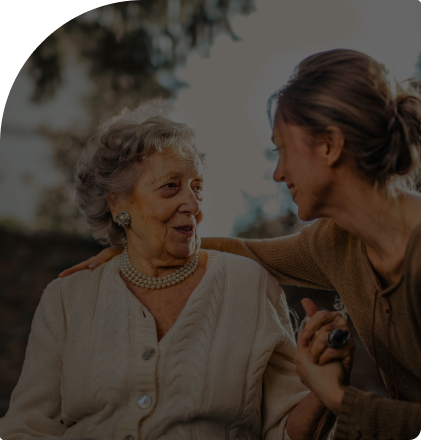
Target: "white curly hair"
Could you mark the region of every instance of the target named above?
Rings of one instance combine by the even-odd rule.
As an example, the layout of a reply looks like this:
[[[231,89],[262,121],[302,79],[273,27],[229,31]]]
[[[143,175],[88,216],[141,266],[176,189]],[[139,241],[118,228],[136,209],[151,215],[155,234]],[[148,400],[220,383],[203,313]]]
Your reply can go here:
[[[77,202],[95,238],[104,244],[117,245],[124,245],[127,241],[124,229],[117,226],[114,222],[107,199],[113,193],[117,199],[127,197],[133,190],[139,178],[138,164],[144,159],[157,151],[161,152],[168,147],[177,148],[187,158],[204,163],[205,155],[197,150],[195,143],[195,131],[185,124],[173,121],[168,117],[174,112],[174,108],[168,103],[162,100],[151,100],[143,103],[134,110],[125,108],[117,115],[109,119],[101,125],[97,134],[91,138],[78,163],[75,178]]]

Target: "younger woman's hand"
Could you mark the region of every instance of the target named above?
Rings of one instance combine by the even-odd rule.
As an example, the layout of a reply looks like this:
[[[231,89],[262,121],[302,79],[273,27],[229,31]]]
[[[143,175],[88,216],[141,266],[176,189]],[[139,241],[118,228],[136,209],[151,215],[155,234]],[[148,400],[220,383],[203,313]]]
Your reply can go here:
[[[316,365],[311,359],[307,342],[303,338],[300,334],[297,342],[297,351],[294,360],[296,367],[295,371],[300,378],[301,382],[305,385],[322,401],[325,406],[335,414],[338,415],[345,391],[346,374],[340,361],[333,361],[323,366]]]
[[[117,255],[118,255],[123,251],[123,247],[108,247],[103,250],[95,256],[90,258],[89,259],[74,266],[61,272],[59,275],[60,278],[63,278],[72,274],[78,271],[88,269],[94,270],[102,264],[108,261]]]
[[[343,347],[336,349],[331,348],[327,344],[327,337],[330,331],[337,329],[348,330],[351,335],[351,330],[348,321],[342,318],[339,312],[319,311],[314,302],[307,298],[302,300],[302,304],[307,314],[308,318],[301,337],[304,342],[308,345],[309,357],[312,362],[320,366],[322,366],[334,360],[339,360],[342,364],[347,378],[349,379],[350,372],[352,368],[353,353],[355,350],[355,344],[352,336]]]

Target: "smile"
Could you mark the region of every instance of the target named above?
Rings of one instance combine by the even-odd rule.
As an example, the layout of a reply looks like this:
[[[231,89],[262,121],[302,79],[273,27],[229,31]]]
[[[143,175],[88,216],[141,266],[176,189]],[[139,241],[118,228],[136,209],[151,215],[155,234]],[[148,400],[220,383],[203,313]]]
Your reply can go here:
[[[193,236],[194,234],[194,230],[195,226],[190,224],[191,225],[183,225],[176,227],[173,228],[179,233],[186,236]]]

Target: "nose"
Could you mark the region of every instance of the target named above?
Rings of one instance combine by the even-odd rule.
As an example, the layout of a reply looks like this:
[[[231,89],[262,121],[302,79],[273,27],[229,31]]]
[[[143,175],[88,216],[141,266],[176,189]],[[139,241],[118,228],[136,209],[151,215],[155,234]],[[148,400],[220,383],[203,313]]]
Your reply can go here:
[[[196,196],[194,192],[191,188],[183,190],[182,199],[181,203],[179,207],[179,212],[192,215],[195,216],[199,213],[201,208],[200,203]]]
[[[273,175],[273,179],[277,182],[285,182],[285,177],[282,172],[281,166],[281,162],[282,161],[278,160],[277,166],[275,170]]]

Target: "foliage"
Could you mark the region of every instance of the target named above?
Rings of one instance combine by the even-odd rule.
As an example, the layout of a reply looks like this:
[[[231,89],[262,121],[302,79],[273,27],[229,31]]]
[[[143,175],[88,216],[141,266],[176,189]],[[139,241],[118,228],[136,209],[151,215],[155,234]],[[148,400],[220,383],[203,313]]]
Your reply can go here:
[[[3,216],[1,217],[0,218],[0,229],[2,229],[8,232],[13,231],[24,231],[27,229],[23,223],[16,219],[12,217]]]
[[[28,59],[27,69],[34,82],[33,102],[39,103],[52,98],[63,84],[64,73],[70,62],[76,62],[84,66],[87,75],[94,86],[92,93],[84,98],[84,104],[90,116],[84,127],[75,127],[65,131],[54,130],[46,126],[40,127],[40,132],[51,142],[54,164],[63,173],[64,181],[59,186],[43,191],[38,209],[38,228],[81,232],[87,231],[73,200],[72,187],[75,165],[82,149],[101,121],[118,112],[122,107],[135,107],[143,100],[157,97],[173,98],[184,84],[176,78],[176,68],[184,63],[189,53],[194,49],[206,57],[217,33],[226,32],[234,39],[238,39],[231,28],[230,21],[234,14],[248,14],[254,10],[254,0],[142,0],[116,3],[93,10],[66,23],[43,42]]]
[[[33,100],[38,101],[51,97],[62,83],[62,71],[66,59],[72,51],[76,51],[77,57],[87,63],[90,77],[95,81],[106,81],[113,91],[118,92],[130,90],[136,92],[146,88],[144,83],[157,88],[149,92],[164,91],[157,82],[154,74],[163,69],[174,75],[174,68],[183,63],[191,49],[197,48],[206,53],[218,33],[226,32],[237,39],[230,25],[230,17],[236,13],[248,14],[254,9],[253,0],[152,0],[141,0],[116,3],[93,10],[74,19],[65,24],[43,42],[34,52],[29,60],[29,70],[36,84]]]

